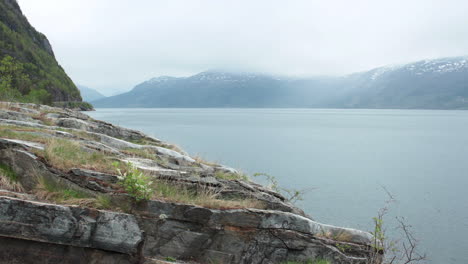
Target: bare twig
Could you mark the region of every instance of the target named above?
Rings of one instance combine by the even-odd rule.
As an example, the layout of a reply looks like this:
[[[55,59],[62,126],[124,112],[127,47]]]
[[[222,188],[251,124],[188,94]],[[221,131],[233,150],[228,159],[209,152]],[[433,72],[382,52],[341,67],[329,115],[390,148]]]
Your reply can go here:
[[[387,238],[386,234],[386,230],[383,226],[385,215],[389,212],[389,205],[397,201],[395,198],[386,187],[382,186],[382,188],[389,198],[385,203],[383,207],[379,209],[377,216],[373,218],[374,222],[374,232],[371,232],[374,236],[373,246],[369,263],[372,264],[418,264],[427,259],[426,255],[418,253],[418,241],[413,234],[410,225],[406,223],[405,219],[401,217],[397,217],[398,227],[402,232],[402,236],[400,239],[392,241]],[[392,253],[383,258],[382,253],[387,254]]]

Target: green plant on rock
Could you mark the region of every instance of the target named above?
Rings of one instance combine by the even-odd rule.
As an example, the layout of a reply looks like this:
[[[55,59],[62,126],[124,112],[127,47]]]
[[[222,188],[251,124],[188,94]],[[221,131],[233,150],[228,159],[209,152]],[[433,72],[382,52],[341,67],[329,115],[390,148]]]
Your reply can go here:
[[[129,162],[123,170],[120,167],[120,163],[114,161],[113,165],[117,169],[119,182],[123,187],[128,194],[133,197],[138,201],[147,200],[151,198],[154,192],[153,188],[151,186],[153,182],[133,164]]]
[[[177,260],[176,258],[168,256],[169,257],[167,257],[164,259],[165,261],[174,262]]]
[[[345,253],[352,248],[350,247],[352,246],[345,244],[336,243],[335,245],[337,249],[338,249],[342,252]]]
[[[279,184],[278,183],[275,177],[270,175],[266,173],[254,173],[253,176],[256,177],[260,177],[262,176],[266,178],[267,182],[269,182],[269,184],[267,187],[274,191],[279,192],[280,192]]]

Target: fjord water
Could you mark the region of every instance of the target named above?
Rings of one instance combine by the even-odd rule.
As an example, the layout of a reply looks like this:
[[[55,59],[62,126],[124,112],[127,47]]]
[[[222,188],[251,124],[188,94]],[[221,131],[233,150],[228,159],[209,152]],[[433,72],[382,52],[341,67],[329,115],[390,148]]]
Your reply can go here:
[[[398,201],[392,204],[386,223],[391,234],[399,231],[392,229],[394,216],[403,216],[414,228],[424,250],[430,258],[429,263],[468,263],[468,111],[396,110],[303,109],[99,109],[89,113],[92,117],[119,125],[139,130],[163,140],[177,144],[193,155],[199,155],[210,161],[216,161],[239,169],[250,174],[262,172],[275,176],[283,187],[310,190],[300,205],[307,213],[320,222],[366,230],[371,230],[373,217],[388,198],[383,185]]]

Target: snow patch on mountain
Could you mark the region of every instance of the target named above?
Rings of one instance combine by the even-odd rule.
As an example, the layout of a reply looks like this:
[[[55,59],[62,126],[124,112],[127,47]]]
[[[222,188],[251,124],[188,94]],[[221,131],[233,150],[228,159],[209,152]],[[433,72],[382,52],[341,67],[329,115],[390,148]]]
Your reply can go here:
[[[467,56],[462,58],[454,59],[428,60],[408,65],[406,69],[413,72],[417,75],[422,75],[428,73],[441,73],[459,72],[468,69],[468,60]]]
[[[391,72],[402,67],[399,65],[393,65],[391,66],[387,66],[375,69],[370,77],[371,80],[375,80],[379,78],[381,76],[386,73]]]
[[[448,58],[432,60],[426,60],[404,65],[397,65],[387,66],[375,69],[371,71],[370,80],[376,80],[387,73],[393,72],[397,70],[403,70],[408,71],[416,75],[421,75],[433,73],[441,74],[453,72],[459,72],[464,71],[468,69],[468,57],[459,57],[455,58]]]
[[[161,77],[156,77],[149,80],[146,82],[152,84],[166,82],[172,80],[178,79],[179,78],[168,76],[159,76]]]
[[[261,77],[263,75],[260,75],[252,73],[233,73],[229,72],[213,71],[206,71],[190,77],[191,80],[196,81],[221,81],[240,82],[244,82],[252,79]]]

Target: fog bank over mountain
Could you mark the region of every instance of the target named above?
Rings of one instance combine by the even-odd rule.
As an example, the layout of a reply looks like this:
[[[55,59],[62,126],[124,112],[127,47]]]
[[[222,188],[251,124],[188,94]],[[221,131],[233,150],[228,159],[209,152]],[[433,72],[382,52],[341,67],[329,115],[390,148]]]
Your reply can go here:
[[[468,54],[468,1],[453,0],[374,1],[370,0],[292,1],[248,0],[230,1],[189,1],[175,0],[171,1],[151,0],[132,1],[128,0],[78,0],[61,1],[51,0],[19,0],[24,12],[37,29],[47,35],[61,64],[76,83],[84,83],[106,95],[112,95],[117,91],[128,90],[137,83],[155,76],[190,76],[209,69],[225,69],[303,77],[321,75],[340,75],[363,71],[385,65],[406,63],[419,60]]]

